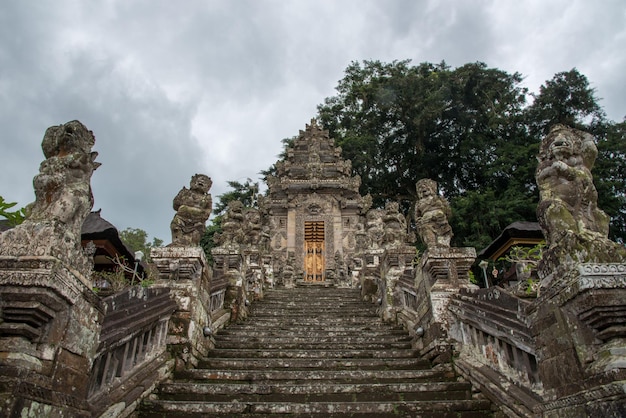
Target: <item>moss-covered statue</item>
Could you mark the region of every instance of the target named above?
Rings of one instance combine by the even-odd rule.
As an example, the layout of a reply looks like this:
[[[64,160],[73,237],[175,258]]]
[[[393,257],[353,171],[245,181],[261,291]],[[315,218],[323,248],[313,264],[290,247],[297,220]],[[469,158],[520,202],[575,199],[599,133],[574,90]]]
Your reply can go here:
[[[439,195],[437,183],[433,180],[429,179],[421,179],[416,184],[416,190],[418,198],[415,207],[415,219],[418,233],[427,248],[440,247],[450,247],[450,242],[453,235],[452,230],[448,222],[448,218],[451,214],[450,207],[446,199]]]
[[[591,171],[597,155],[597,149],[592,135],[557,123],[541,143],[536,178],[540,193],[540,202],[537,209],[537,217],[544,234],[549,258],[553,261],[565,259],[580,262],[623,262],[626,255],[626,250],[608,239],[610,217],[597,206],[597,192],[594,186]]]
[[[72,121],[65,124],[48,128],[45,133],[42,143],[42,149],[46,159],[41,163],[39,174],[34,177],[33,182],[36,201],[28,206],[29,216],[22,224],[0,235],[0,255],[19,256],[53,256],[63,261],[85,275],[89,274],[92,264],[83,253],[81,245],[81,229],[84,221],[93,206],[93,198],[90,181],[93,172],[101,164],[94,161],[98,154],[91,151],[95,143],[95,136],[80,121]]]
[[[206,221],[210,216],[212,209],[212,197],[208,192],[212,185],[212,181],[208,176],[201,174],[197,174],[192,177],[190,184],[190,189],[184,187],[173,200],[173,208],[177,211],[171,223],[170,227],[172,234],[172,246],[198,246],[206,228]]]

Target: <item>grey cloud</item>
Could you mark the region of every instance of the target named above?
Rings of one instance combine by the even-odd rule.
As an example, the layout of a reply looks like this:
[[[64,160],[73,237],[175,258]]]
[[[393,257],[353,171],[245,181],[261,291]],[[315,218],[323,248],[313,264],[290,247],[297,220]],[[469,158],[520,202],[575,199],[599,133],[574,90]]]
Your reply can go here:
[[[412,59],[414,63],[445,61],[454,66],[481,60],[490,66],[523,73],[533,90],[556,73],[576,67],[588,76],[612,119],[626,115],[623,83],[625,7],[620,0],[607,1],[602,8],[583,2],[529,2],[510,4],[493,1],[424,1],[322,0],[293,2],[244,0],[235,2],[191,0],[184,2],[137,0],[133,1],[77,2],[43,0],[36,2],[7,2],[0,13],[0,121],[3,127],[0,156],[0,195],[24,205],[33,199],[32,180],[43,157],[39,146],[46,128],[77,118],[94,131],[101,164],[92,179],[97,209],[118,228],[136,227],[169,242],[169,223],[173,217],[172,199],[197,171],[213,177],[213,198],[227,191],[226,180],[258,179],[258,172],[274,163],[281,148],[281,139],[296,135],[315,114],[317,105],[329,96],[352,60],[377,59],[384,61]]]

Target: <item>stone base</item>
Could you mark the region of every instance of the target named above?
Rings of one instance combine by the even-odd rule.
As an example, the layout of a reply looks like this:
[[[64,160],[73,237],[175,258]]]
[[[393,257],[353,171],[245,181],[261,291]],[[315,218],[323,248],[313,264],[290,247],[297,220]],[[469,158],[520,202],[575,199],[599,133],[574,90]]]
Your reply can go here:
[[[0,387],[0,398],[7,400],[9,411],[6,416],[24,416],[45,411],[65,410],[76,416],[88,416],[85,412],[88,408],[86,401],[91,367],[96,352],[103,314],[98,298],[91,289],[89,280],[54,257],[46,256],[0,256],[0,366],[3,376]]]
[[[155,286],[170,288],[177,305],[177,309],[171,317],[167,340],[169,349],[176,358],[176,369],[182,369],[195,367],[200,357],[205,356],[213,345],[210,335],[205,335],[205,327],[212,327],[209,309],[212,277],[212,271],[208,266],[202,247],[164,247],[151,249],[151,257],[159,272],[159,279]]]
[[[533,333],[537,335],[537,352],[540,359],[539,372],[549,400],[554,399],[548,407],[553,411],[571,409],[578,403],[579,408],[587,408],[586,404],[597,403],[599,394],[604,393],[606,388],[626,380],[626,302],[626,264],[617,263],[585,263],[554,281],[551,287],[543,291],[537,300]],[[566,398],[573,402],[566,406],[555,400]],[[554,412],[551,416],[563,416]],[[626,396],[621,392],[622,400]]]

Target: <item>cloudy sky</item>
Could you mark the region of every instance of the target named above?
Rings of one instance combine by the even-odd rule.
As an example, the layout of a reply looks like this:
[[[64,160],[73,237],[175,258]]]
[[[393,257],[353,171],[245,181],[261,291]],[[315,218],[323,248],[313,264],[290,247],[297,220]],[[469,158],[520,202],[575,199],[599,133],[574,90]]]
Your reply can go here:
[[[445,61],[453,67],[476,61],[510,72],[520,71],[532,92],[558,72],[576,68],[588,77],[610,119],[621,121],[626,114],[626,2],[622,0],[475,0],[280,0],[179,1],[135,0],[80,1],[76,0],[5,1],[0,9],[0,195],[22,206],[34,200],[32,181],[42,160],[41,141],[47,127],[78,119],[94,132],[101,165],[92,180],[96,209],[119,229],[140,228],[169,243],[172,199],[194,173],[205,173],[212,178],[214,198],[228,190],[227,180],[259,179],[259,172],[274,163],[281,150],[281,139],[297,135],[316,113],[316,106],[332,94],[350,61],[411,59],[413,63]]]

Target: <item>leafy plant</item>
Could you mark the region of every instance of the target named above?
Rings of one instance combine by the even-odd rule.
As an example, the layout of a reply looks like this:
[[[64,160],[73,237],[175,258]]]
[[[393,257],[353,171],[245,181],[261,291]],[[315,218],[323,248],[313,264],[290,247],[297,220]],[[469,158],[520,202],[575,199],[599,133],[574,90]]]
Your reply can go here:
[[[14,227],[20,224],[24,221],[26,216],[24,207],[15,211],[11,211],[7,210],[16,206],[18,202],[6,202],[2,196],[0,196],[0,215],[8,220],[10,226]]]

